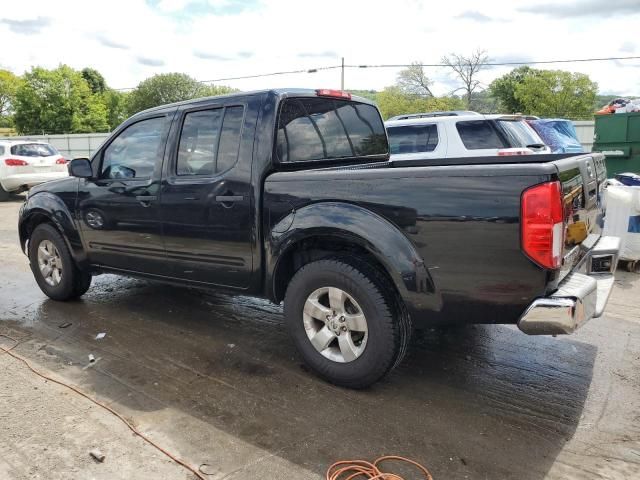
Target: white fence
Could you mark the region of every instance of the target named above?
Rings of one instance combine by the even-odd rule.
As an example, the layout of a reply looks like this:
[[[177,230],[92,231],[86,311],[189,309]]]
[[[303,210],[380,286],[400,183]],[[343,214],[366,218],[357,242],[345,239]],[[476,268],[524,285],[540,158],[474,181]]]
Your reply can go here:
[[[71,159],[81,157],[89,157],[101,144],[110,134],[108,133],[91,133],[87,134],[68,134],[46,135],[13,136],[2,139],[15,141],[19,140],[42,141],[47,142],[56,147],[61,154],[66,158]]]
[[[573,121],[575,127],[578,138],[585,150],[590,152],[592,150],[594,139],[594,133],[595,123],[592,119],[587,121]]]
[[[110,134],[108,133],[92,133],[88,134],[72,134],[23,136],[7,137],[8,140],[29,140],[44,141],[53,145],[59,150],[61,154],[67,158],[89,157]],[[591,151],[593,144],[594,129],[595,121],[573,121],[575,126],[579,141],[587,151]]]

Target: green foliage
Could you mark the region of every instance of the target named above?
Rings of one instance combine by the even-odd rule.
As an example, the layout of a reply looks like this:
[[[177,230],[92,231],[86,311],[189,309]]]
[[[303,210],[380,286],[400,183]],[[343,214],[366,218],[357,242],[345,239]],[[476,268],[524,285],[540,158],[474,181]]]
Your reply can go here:
[[[454,97],[427,97],[419,95],[406,94],[399,86],[386,87],[382,92],[377,93],[376,101],[385,120],[393,116],[403,114],[436,111],[454,110],[464,108],[464,103],[460,98]]]
[[[200,97],[219,95],[232,92],[236,90],[223,86],[210,86],[201,83],[186,74],[176,73],[169,73],[165,74],[157,74],[143,81],[129,94],[128,103],[128,111],[130,115],[149,108],[157,106]]]
[[[107,110],[107,121],[110,130],[114,130],[119,125],[128,117],[127,103],[128,95],[127,93],[117,91],[107,88],[101,95],[104,104]]]
[[[100,97],[92,93],[88,84],[79,72],[65,65],[61,65],[57,69],[49,70],[36,66],[24,75],[24,81],[16,92],[14,121],[17,128],[21,133],[34,133],[43,131],[49,133],[98,132],[108,131],[107,114],[106,108]]]
[[[106,82],[103,76],[96,70],[92,68],[86,67],[81,72],[82,76],[88,84],[93,94],[99,93],[103,93],[107,87]]]
[[[500,107],[503,113],[519,113],[524,112],[525,108],[521,101],[517,99],[515,93],[517,85],[523,82],[527,78],[531,76],[537,75],[540,71],[527,66],[522,66],[512,70],[508,73],[494,80],[490,85],[489,89],[492,95],[499,100]]]
[[[593,116],[593,106],[597,91],[597,83],[591,81],[587,75],[579,73],[574,73],[558,70],[539,70],[536,74],[525,76],[523,80],[516,85],[514,95],[517,101],[521,103],[523,113],[545,117],[562,117],[572,119],[587,119]]]
[[[18,76],[7,70],[0,70],[0,127],[9,127],[13,126],[13,121],[12,117],[14,106],[16,93],[22,81]]]

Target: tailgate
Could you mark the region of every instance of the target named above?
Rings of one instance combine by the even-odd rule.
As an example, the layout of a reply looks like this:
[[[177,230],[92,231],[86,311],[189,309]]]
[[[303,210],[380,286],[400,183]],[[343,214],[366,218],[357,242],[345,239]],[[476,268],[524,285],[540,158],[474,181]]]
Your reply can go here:
[[[559,178],[562,185],[564,208],[565,225],[563,253],[563,262],[559,278],[566,276],[600,237],[603,220],[603,212],[601,206],[601,189],[606,179],[606,168],[603,154],[594,153],[558,160],[553,162],[558,170]]]

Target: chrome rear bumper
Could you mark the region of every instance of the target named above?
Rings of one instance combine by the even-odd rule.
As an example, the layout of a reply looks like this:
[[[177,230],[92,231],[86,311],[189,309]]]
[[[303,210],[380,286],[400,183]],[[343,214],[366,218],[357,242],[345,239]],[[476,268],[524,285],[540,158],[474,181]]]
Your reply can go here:
[[[614,274],[618,259],[621,240],[617,237],[601,237],[576,268],[561,282],[557,291],[550,296],[534,300],[521,317],[517,323],[520,330],[531,335],[545,335],[568,334],[572,333],[583,324],[592,318],[599,318],[603,313],[614,284]],[[603,266],[609,265],[608,269],[604,270]]]

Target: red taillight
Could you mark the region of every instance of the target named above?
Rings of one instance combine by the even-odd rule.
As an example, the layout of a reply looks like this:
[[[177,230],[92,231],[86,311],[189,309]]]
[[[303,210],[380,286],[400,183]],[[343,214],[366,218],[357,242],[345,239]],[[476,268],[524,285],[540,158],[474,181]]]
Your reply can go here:
[[[5,165],[10,166],[25,166],[29,164],[26,161],[18,159],[5,159],[4,161]]]
[[[564,239],[564,222],[561,185],[559,181],[554,181],[534,186],[524,191],[522,195],[521,208],[521,221],[522,247],[525,253],[535,262],[544,268],[555,269],[561,265]]]
[[[324,96],[340,98],[350,100],[351,98],[351,93],[340,90],[328,89],[317,89],[315,93],[319,96]]]
[[[68,163],[67,160],[61,157],[57,159],[55,163],[57,164],[61,164],[63,165]]]

